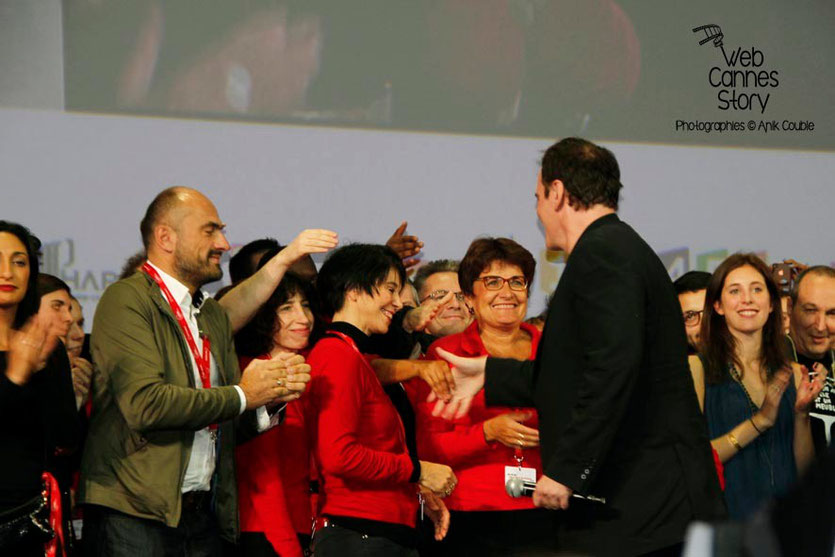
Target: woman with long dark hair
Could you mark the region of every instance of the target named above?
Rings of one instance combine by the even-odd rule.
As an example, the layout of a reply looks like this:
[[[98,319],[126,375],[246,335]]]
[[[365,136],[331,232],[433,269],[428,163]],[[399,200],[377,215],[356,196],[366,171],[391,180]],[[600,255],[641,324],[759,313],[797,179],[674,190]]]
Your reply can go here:
[[[744,519],[771,497],[785,493],[812,460],[814,452],[809,421],[809,408],[822,387],[826,372],[822,367],[816,368],[812,377],[805,368],[789,364],[783,351],[782,322],[779,293],[766,264],[754,254],[738,253],[727,258],[714,272],[707,289],[701,335],[702,347],[700,356],[690,358],[695,388],[707,421],[712,444],[724,466],[726,500],[731,518]]]
[[[309,546],[312,520],[310,488],[310,456],[303,414],[299,401],[291,401],[283,408],[284,418],[280,425],[238,446],[236,450],[237,477],[241,534],[239,545],[243,556],[263,556],[300,557]],[[255,358],[268,359],[286,354],[306,353],[314,325],[313,292],[310,284],[288,272],[270,297],[247,324],[234,336],[242,370]],[[267,261],[273,254],[267,253],[260,261]]]
[[[44,484],[42,478],[48,461],[59,447],[68,448],[79,444],[80,426],[75,404],[69,363],[65,349],[52,327],[36,316],[40,297],[37,290],[39,241],[22,225],[0,220],[0,370],[0,444],[3,454],[0,464],[0,555],[44,556],[44,542],[62,544],[61,528],[56,536],[49,524],[57,526],[61,523],[55,515],[51,517],[47,499],[51,496],[59,497],[57,487]]]

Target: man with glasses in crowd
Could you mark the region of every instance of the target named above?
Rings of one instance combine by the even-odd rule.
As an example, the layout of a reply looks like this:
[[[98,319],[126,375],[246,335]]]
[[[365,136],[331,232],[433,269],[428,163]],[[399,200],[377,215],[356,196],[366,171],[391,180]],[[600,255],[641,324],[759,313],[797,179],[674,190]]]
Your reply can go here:
[[[698,352],[700,339],[701,318],[703,313],[705,300],[706,289],[712,274],[702,271],[689,271],[675,281],[674,285],[682,311],[688,343],[689,354],[694,354]]]

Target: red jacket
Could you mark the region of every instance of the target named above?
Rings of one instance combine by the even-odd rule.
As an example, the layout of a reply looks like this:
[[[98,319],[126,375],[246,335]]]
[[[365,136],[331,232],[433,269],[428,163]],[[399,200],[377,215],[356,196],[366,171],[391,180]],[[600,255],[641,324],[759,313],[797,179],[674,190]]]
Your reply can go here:
[[[516,466],[516,450],[495,441],[489,443],[484,439],[483,422],[504,413],[522,411],[534,414],[524,425],[538,430],[538,418],[535,408],[516,408],[496,406],[486,407],[483,389],[477,394],[467,415],[453,422],[430,415],[434,404],[425,403],[429,389],[421,379],[414,379],[408,382],[407,389],[416,411],[418,453],[421,459],[446,464],[452,467],[459,482],[455,490],[445,501],[448,509],[462,511],[488,511],[529,509],[534,508],[530,497],[512,498],[505,491],[505,466]],[[457,355],[470,357],[488,355],[479,335],[475,320],[464,332],[440,338],[430,346],[426,355],[426,359],[439,359],[436,348],[442,348]],[[539,448],[522,450],[523,466],[536,468],[537,477],[543,475]],[[531,350],[530,359],[534,359],[541,333],[534,327],[522,322],[522,329],[531,335]]]
[[[241,532],[263,532],[277,553],[282,556],[302,557],[302,550],[297,537],[297,533],[310,535],[312,518],[310,491],[310,459],[303,413],[299,401],[287,403],[282,423],[249,441],[238,446],[236,452],[237,478]],[[243,371],[252,358],[240,357],[240,366]]]
[[[418,503],[416,485],[408,483],[414,467],[406,446],[404,429],[399,416],[372,369],[351,339],[326,336],[315,345],[308,358],[311,369],[311,381],[303,398],[310,441],[320,479],[320,511],[323,515],[352,517],[415,527]]]

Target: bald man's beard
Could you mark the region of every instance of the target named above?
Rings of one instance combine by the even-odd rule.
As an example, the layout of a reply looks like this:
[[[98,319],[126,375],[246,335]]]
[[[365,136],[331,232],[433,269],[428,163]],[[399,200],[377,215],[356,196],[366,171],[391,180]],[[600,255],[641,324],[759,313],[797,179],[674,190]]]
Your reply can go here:
[[[190,258],[181,253],[175,252],[175,265],[178,274],[184,283],[200,287],[204,285],[221,279],[223,274],[220,264],[213,263],[209,258],[218,255],[222,255],[222,252],[216,251],[211,251],[203,258]]]

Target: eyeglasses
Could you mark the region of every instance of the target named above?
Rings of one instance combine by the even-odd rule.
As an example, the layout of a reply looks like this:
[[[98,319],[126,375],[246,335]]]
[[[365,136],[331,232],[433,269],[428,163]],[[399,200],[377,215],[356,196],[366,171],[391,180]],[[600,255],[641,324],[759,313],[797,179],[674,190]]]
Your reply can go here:
[[[512,291],[524,291],[527,287],[527,281],[525,277],[521,276],[514,276],[506,279],[506,278],[498,276],[484,276],[476,279],[476,281],[481,281],[487,290],[495,291],[503,288],[506,281]]]
[[[446,296],[450,291],[444,289],[440,289],[431,292],[431,293],[419,301],[422,303],[430,299],[434,301],[440,300]],[[458,302],[464,302],[464,296],[463,292],[459,291],[453,293]]]
[[[704,310],[700,310],[696,311],[694,310],[690,310],[683,313],[684,323],[689,326],[694,326],[700,324],[701,316]]]

